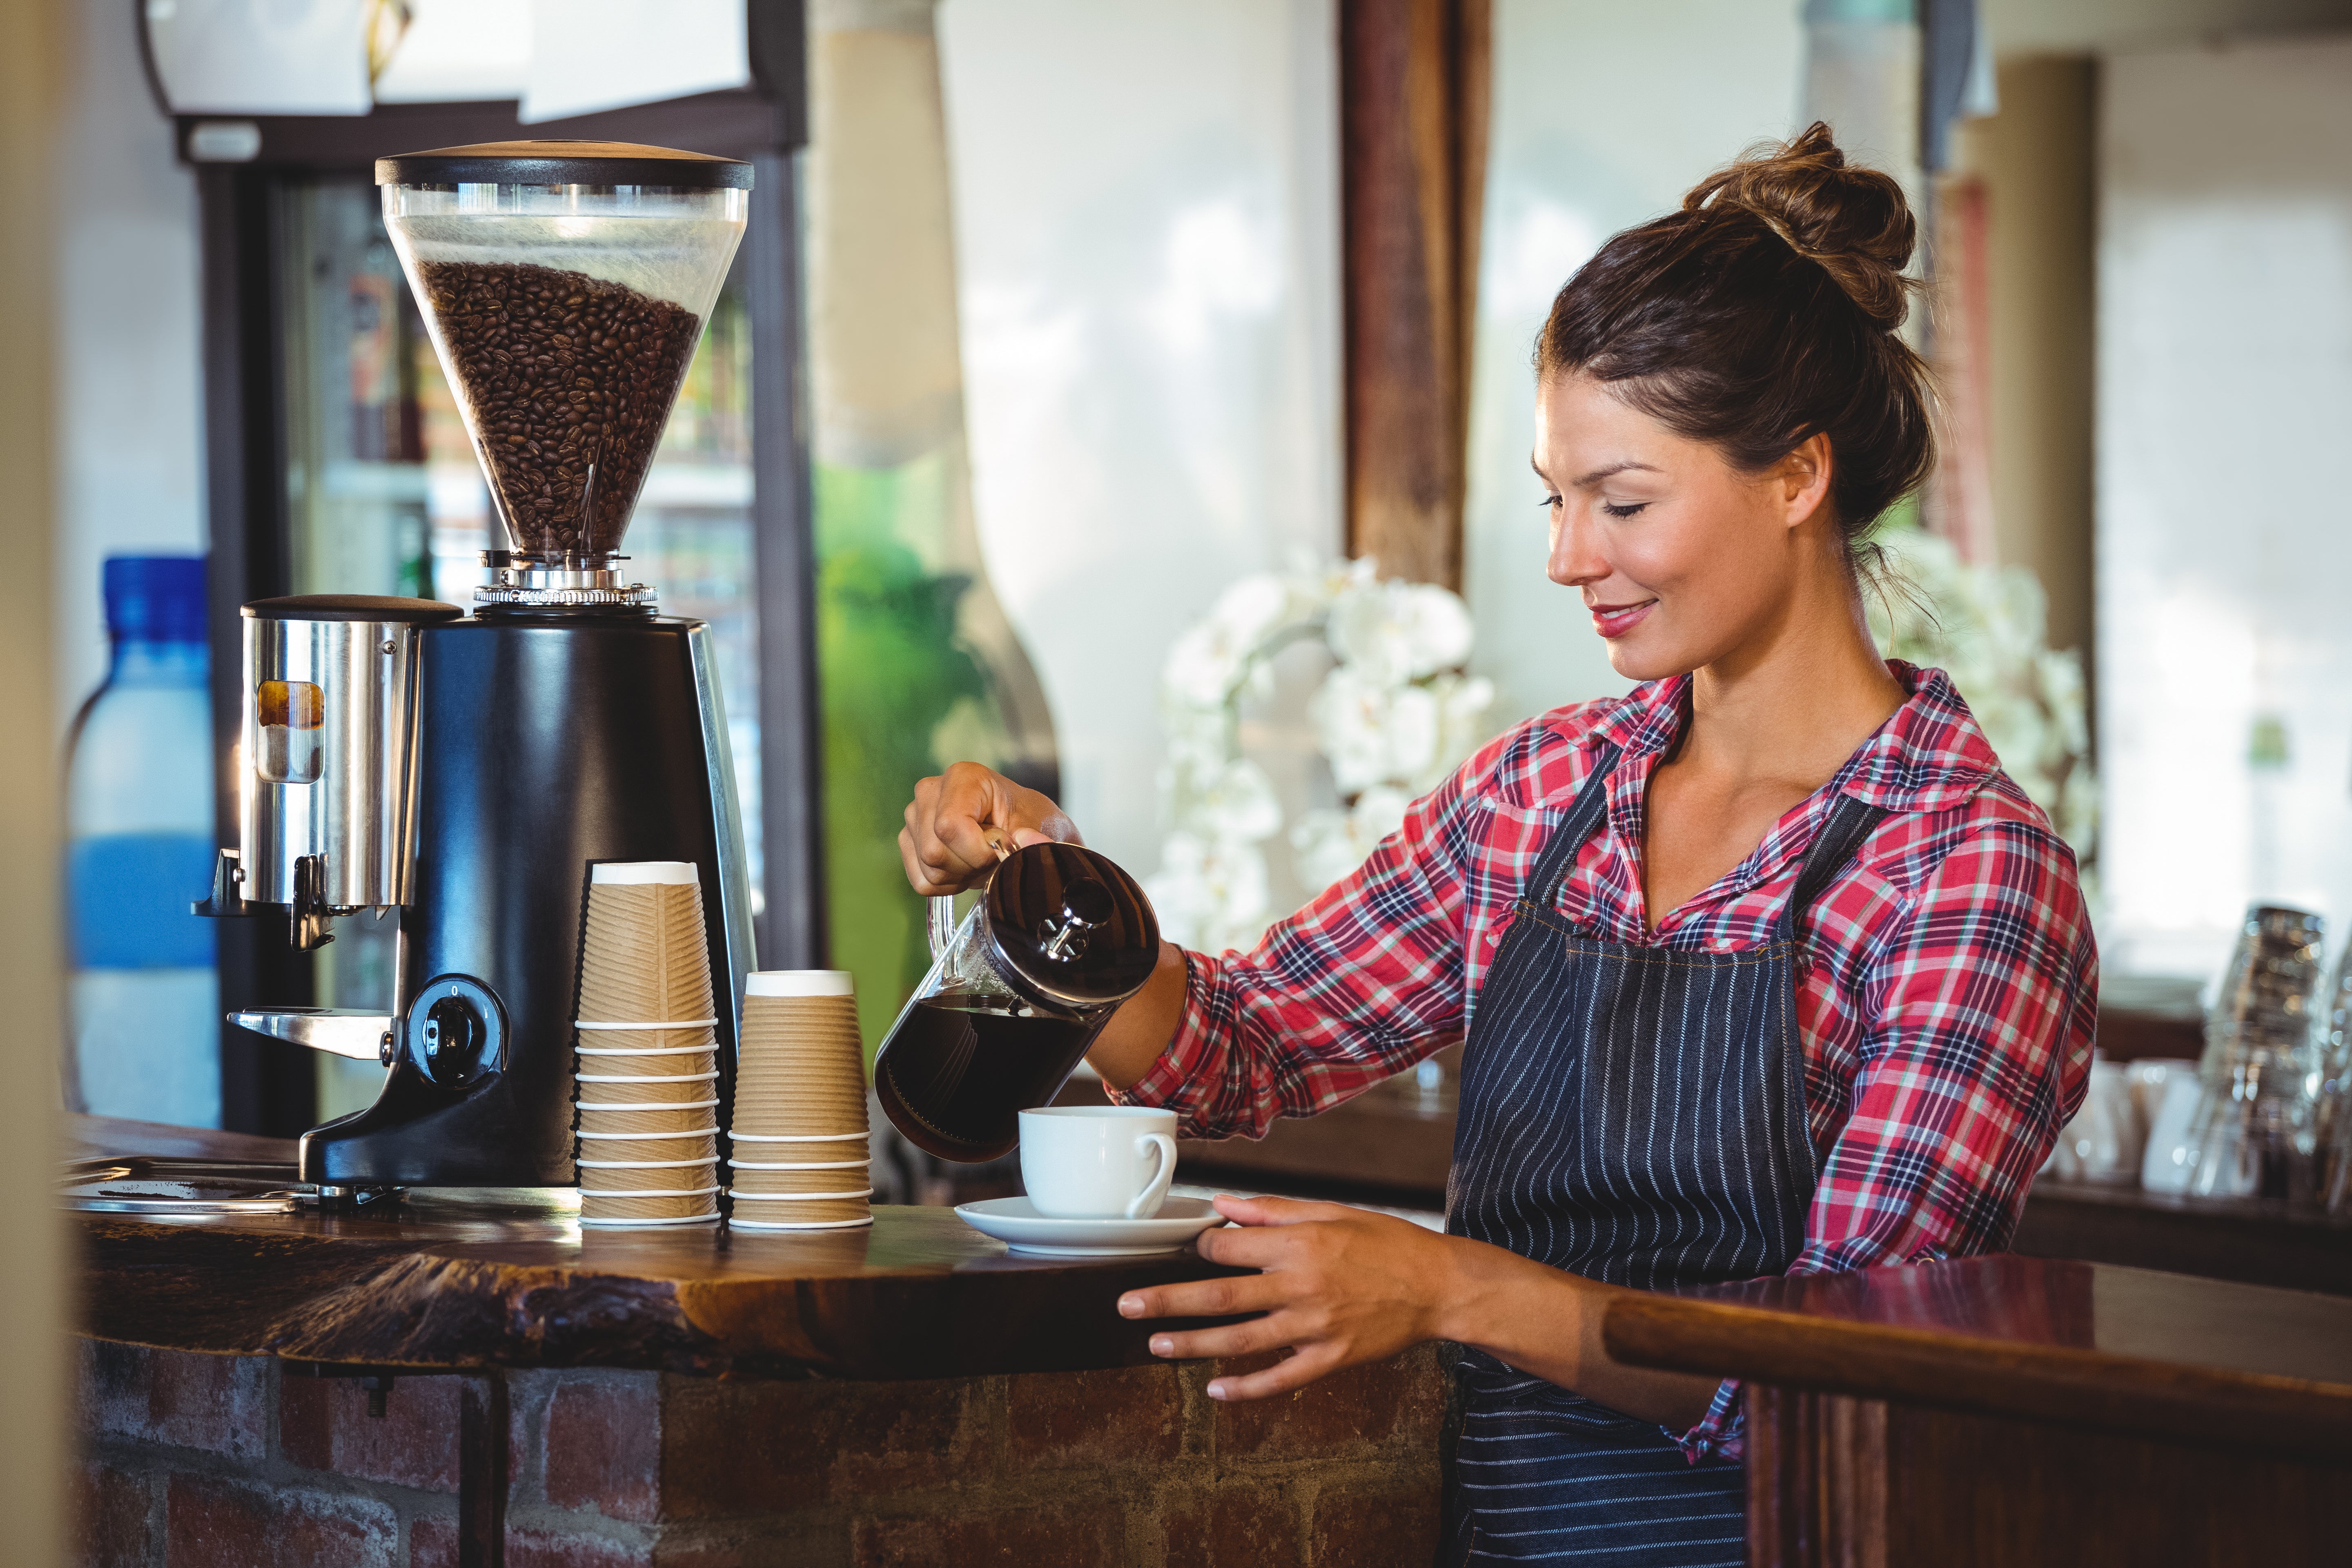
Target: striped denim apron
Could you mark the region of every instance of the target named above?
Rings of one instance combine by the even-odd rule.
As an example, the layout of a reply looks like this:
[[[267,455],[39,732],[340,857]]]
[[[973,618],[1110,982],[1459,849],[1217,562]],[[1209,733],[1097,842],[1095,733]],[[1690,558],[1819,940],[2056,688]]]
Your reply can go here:
[[[1544,848],[1479,993],[1465,1055],[1448,1204],[1448,1230],[1599,1281],[1654,1290],[1780,1274],[1796,1258],[1817,1173],[1807,1125],[1802,1047],[1795,1018],[1795,935],[1800,916],[1885,813],[1842,796],[1810,850],[1770,942],[1734,952],[1675,950],[1581,935],[1556,912],[1559,887],[1604,813],[1617,749],[1609,747]],[[1458,1369],[1463,1420],[1447,1488],[1449,1563],[1558,1561],[1621,1568],[1735,1568],[1745,1561],[1743,1468],[1735,1461],[1690,1462],[1657,1425],[1632,1418],[1465,1348]]]

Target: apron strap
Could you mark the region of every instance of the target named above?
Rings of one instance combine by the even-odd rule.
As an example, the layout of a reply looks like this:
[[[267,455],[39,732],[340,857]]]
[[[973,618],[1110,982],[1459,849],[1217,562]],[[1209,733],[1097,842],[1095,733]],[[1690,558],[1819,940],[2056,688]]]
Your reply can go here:
[[[1792,941],[1799,923],[1813,901],[1891,812],[1842,793],[1809,849],[1782,919],[1784,931]]]
[[[1549,838],[1534,869],[1526,881],[1522,898],[1544,911],[1556,907],[1559,889],[1583,845],[1588,841],[1607,810],[1610,777],[1622,752],[1620,747],[1612,744],[1603,746],[1586,782]]]
[[[1607,811],[1610,777],[1622,754],[1622,748],[1610,744],[1597,756],[1592,770],[1549,840],[1525,886],[1537,908],[1549,910],[1556,905],[1559,890],[1578,855]],[[1891,812],[1851,795],[1841,795],[1809,849],[1782,920],[1790,936],[1812,902]]]

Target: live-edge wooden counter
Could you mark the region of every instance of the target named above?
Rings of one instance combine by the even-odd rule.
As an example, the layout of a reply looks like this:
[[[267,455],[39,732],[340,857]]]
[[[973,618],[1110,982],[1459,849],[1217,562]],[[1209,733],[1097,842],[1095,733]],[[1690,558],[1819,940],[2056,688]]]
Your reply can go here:
[[[1257,1405],[1224,1406],[1204,1396],[1212,1365],[1171,1366],[1148,1354],[1149,1326],[1118,1317],[1116,1298],[1130,1287],[1226,1273],[1192,1254],[1092,1260],[1018,1258],[940,1209],[880,1207],[871,1229],[794,1236],[702,1229],[583,1232],[553,1193],[420,1194],[384,1216],[75,1215],[82,1243],[80,1412],[89,1451],[80,1496],[85,1560],[112,1563],[616,1564],[1143,1563],[1427,1563],[1434,1548],[1444,1377],[1427,1348]],[[291,1150],[175,1130],[169,1138],[83,1124],[81,1140],[116,1151],[286,1159]]]
[[[1608,1309],[1603,1341],[1620,1361],[1747,1379],[1749,1562],[1756,1568],[2115,1563],[2277,1568],[2352,1562],[2352,1300],[2102,1265],[2004,1256],[1758,1281],[1682,1296],[1625,1296]]]
[[[394,1216],[228,1215],[164,1220],[98,1214],[83,1215],[87,1332],[106,1340],[179,1350],[393,1369],[607,1365],[692,1373],[890,1380],[1096,1369],[1146,1363],[1150,1326],[1120,1319],[1113,1305],[1124,1289],[1228,1273],[1192,1254],[1086,1260],[1019,1257],[969,1228],[947,1209],[879,1206],[871,1228],[796,1235],[695,1228],[583,1231],[549,1194],[415,1193]]]

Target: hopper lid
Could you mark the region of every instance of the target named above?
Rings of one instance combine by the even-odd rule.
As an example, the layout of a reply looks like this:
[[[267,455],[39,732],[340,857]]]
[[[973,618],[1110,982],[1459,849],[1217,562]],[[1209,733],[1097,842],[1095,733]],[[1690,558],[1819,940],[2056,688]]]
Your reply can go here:
[[[466,184],[624,185],[712,189],[751,189],[753,171],[750,163],[691,152],[634,143],[564,139],[541,139],[490,142],[417,152],[376,160],[376,184],[442,185]]]

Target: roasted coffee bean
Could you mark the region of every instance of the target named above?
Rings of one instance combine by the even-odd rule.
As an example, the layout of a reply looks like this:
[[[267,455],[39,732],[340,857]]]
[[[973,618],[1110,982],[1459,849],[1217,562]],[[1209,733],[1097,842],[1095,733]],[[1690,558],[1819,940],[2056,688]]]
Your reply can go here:
[[[616,550],[702,326],[699,318],[677,305],[578,273],[529,265],[425,262],[417,264],[429,310],[440,324],[457,395],[473,410],[484,462],[517,551],[538,555],[599,554]]]

